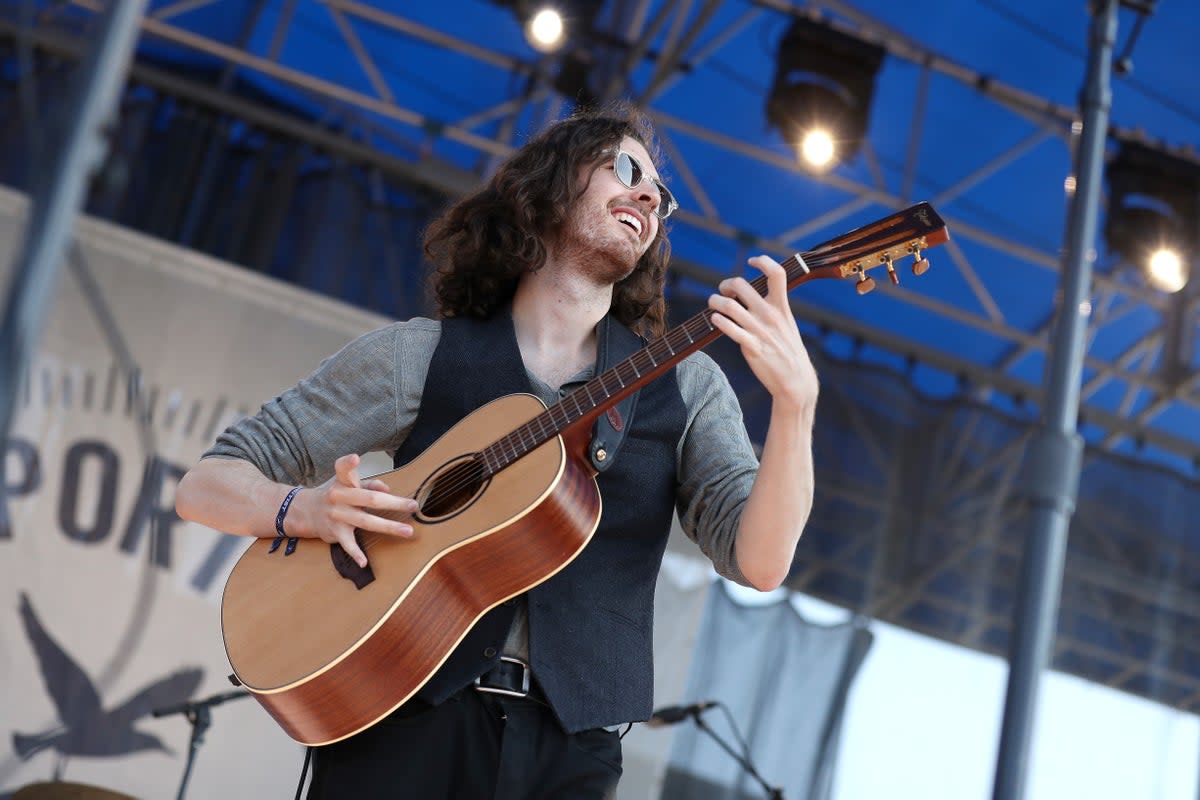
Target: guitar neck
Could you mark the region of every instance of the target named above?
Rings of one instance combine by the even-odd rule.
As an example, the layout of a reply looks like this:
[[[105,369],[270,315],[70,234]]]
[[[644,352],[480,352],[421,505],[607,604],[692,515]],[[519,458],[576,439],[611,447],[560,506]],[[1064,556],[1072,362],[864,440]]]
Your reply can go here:
[[[627,358],[592,379],[547,410],[480,451],[485,472],[493,475],[549,440],[576,426],[586,424],[720,336],[722,332],[712,324],[712,311],[706,308]],[[912,254],[919,260],[921,250],[942,243],[948,238],[944,223],[927,203],[920,203],[826,242],[809,252],[795,254],[783,262],[788,291],[811,279],[857,277],[861,283],[869,269],[886,265],[892,280],[898,282],[892,265],[895,260]],[[749,283],[760,296],[767,296],[767,278],[763,274]]]
[[[712,322],[713,311],[706,308],[599,375],[594,377],[542,413],[491,445],[481,453],[492,475],[545,442],[579,424],[590,424],[596,417],[665,373],[691,354],[705,347],[723,334]],[[798,254],[782,263],[788,277],[789,289],[803,282],[810,275],[804,257]],[[751,286],[763,297],[768,286],[765,275],[751,281]]]

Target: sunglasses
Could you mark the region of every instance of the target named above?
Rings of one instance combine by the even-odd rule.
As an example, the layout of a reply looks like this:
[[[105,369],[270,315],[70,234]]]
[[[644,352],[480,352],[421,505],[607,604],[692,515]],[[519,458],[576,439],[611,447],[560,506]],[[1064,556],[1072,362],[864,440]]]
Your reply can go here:
[[[678,202],[670,191],[661,180],[649,176],[639,161],[633,156],[618,148],[615,155],[614,170],[618,179],[626,188],[633,189],[649,180],[660,195],[660,202],[653,212],[661,219],[667,219],[678,207]]]

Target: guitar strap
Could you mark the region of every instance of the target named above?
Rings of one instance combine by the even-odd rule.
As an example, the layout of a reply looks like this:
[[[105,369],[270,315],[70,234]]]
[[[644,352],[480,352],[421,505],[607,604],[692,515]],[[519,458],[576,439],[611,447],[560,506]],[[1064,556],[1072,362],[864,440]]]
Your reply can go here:
[[[589,455],[592,466],[599,474],[612,466],[632,422],[639,394],[639,389],[599,416],[594,426]],[[631,356],[645,345],[645,341],[608,314],[601,320],[598,331],[596,375],[601,374],[615,364]]]

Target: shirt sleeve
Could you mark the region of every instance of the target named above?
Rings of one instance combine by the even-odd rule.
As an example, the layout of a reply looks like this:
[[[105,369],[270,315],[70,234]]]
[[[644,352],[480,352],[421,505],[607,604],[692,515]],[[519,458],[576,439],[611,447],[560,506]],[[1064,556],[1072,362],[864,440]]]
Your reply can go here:
[[[708,355],[698,351],[683,361],[677,369],[678,384],[687,412],[685,431],[677,450],[679,485],[677,509],[682,529],[711,561],[718,574],[742,585],[750,585],[737,564],[734,546],[743,508],[752,488],[758,468],[758,460],[747,433],[740,404],[724,372]]]
[[[321,363],[314,372],[263,406],[256,414],[239,420],[223,432],[203,457],[237,458],[250,462],[271,480],[309,486],[318,485],[333,475],[335,460],[345,454],[381,451],[393,454],[407,436],[416,417],[429,364],[440,335],[440,322],[416,317],[406,322],[397,322],[358,337]]]

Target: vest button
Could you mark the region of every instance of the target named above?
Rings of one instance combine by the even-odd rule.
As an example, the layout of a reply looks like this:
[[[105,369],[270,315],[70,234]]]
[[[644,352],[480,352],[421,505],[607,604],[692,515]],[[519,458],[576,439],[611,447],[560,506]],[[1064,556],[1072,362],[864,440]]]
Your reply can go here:
[[[493,658],[497,653],[497,649],[490,646],[484,649],[483,654],[486,658]]]

